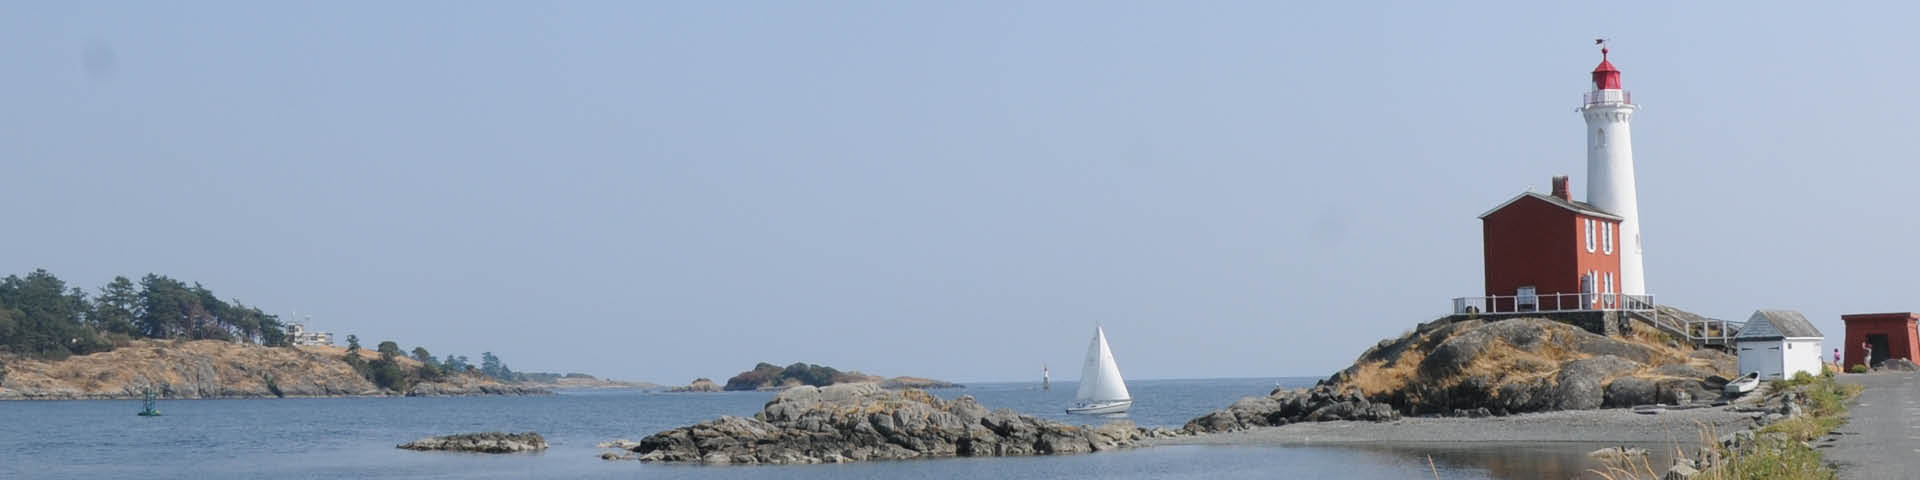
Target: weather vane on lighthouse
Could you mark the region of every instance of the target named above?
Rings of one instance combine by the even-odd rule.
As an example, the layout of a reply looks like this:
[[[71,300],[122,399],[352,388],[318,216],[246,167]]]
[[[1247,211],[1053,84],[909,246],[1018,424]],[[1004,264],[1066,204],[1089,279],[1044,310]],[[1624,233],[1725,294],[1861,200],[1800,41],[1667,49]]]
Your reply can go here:
[[[1597,37],[1594,39],[1595,45],[1599,46],[1603,54],[1603,59],[1608,53],[1608,39],[1605,37]]]

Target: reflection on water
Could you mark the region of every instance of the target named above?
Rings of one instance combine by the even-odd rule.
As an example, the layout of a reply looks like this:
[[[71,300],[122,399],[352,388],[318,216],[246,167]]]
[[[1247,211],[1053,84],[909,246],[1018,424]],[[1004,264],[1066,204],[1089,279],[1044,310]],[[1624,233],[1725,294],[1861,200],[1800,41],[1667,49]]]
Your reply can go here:
[[[1389,455],[1425,462],[1430,458],[1436,469],[1480,472],[1478,478],[1509,479],[1575,479],[1604,478],[1593,471],[1606,471],[1609,465],[1586,454],[1595,450],[1623,445],[1612,443],[1536,442],[1510,444],[1477,442],[1473,443],[1428,443],[1387,445],[1367,444],[1338,447]],[[1631,444],[1626,446],[1645,448],[1649,453],[1643,460],[1632,460],[1633,470],[1647,476],[1646,468],[1651,468],[1653,478],[1663,474],[1674,459],[1674,446],[1670,444]]]

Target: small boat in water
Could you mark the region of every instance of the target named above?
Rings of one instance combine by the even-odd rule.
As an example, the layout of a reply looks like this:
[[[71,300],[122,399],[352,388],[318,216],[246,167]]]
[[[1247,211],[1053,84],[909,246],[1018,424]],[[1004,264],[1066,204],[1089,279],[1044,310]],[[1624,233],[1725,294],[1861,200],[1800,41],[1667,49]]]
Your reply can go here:
[[[1113,414],[1126,412],[1132,404],[1132,400],[1105,337],[1103,328],[1098,325],[1088,349],[1075,401],[1066,408],[1066,414]]]
[[[1050,390],[1050,372],[1047,366],[1043,363],[1043,375],[1042,390]]]
[[[1735,395],[1745,394],[1757,388],[1760,382],[1758,372],[1753,372],[1727,383],[1723,389],[1726,394]]]

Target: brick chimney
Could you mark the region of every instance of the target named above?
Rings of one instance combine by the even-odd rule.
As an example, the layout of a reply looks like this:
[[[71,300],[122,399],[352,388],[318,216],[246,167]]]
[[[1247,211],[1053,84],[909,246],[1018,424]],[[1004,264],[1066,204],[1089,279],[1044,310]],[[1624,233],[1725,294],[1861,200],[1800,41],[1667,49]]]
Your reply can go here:
[[[1563,200],[1572,201],[1569,187],[1569,180],[1568,176],[1552,176],[1552,196],[1559,198]]]

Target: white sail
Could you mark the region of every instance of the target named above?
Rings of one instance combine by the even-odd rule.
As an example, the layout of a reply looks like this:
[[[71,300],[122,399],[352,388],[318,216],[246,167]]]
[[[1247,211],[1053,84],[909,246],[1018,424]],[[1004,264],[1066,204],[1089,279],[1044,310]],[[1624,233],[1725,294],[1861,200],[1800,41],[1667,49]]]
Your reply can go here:
[[[1097,326],[1095,334],[1087,352],[1076,399],[1085,402],[1118,401],[1131,399],[1129,393],[1106,340],[1103,329]]]

